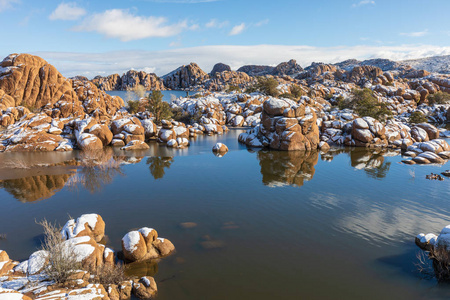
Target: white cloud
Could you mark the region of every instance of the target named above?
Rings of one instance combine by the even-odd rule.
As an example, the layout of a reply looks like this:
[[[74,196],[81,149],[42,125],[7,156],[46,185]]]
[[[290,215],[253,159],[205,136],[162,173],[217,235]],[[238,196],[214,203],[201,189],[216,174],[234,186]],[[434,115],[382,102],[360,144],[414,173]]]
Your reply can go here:
[[[411,37],[422,37],[428,34],[428,30],[426,29],[427,30],[416,32],[400,33],[400,35]]]
[[[0,12],[11,8],[13,7],[13,4],[17,4],[21,2],[18,0],[0,0]]]
[[[208,28],[222,28],[228,25],[229,22],[227,21],[220,22],[216,19],[211,19],[207,24],[206,22],[205,27]]]
[[[402,60],[441,55],[450,55],[450,47],[442,47],[430,45],[419,45],[412,44],[396,46],[354,46],[326,47],[271,45],[237,46],[231,45],[195,47],[191,48],[179,48],[162,51],[121,51],[100,53],[33,52],[56,66],[63,75],[69,77],[77,75],[83,75],[91,78],[99,74],[106,75],[117,73],[122,73],[132,68],[139,70],[146,68],[154,68],[154,72],[160,77],[182,65],[192,62],[198,63],[201,68],[209,72],[218,61],[228,64],[234,69],[247,64],[274,65],[293,58],[303,67],[309,66],[314,61],[319,62],[334,63],[353,58],[361,60],[375,58],[385,58],[395,60]]]
[[[152,16],[146,17],[133,15],[127,10],[113,9],[107,11],[89,16],[84,20],[82,24],[73,29],[77,31],[93,31],[104,35],[109,38],[117,38],[123,41],[128,41],[156,37],[168,37],[176,35],[188,28],[187,21],[183,21],[173,24],[167,24],[168,20],[164,17],[156,17]]]
[[[52,20],[76,20],[85,15],[86,14],[86,10],[77,6],[77,4],[73,2],[65,3],[63,2],[50,14],[49,19]]]
[[[357,7],[367,5],[374,5],[376,4],[374,0],[363,0],[361,1],[353,4],[352,7]]]
[[[241,34],[245,29],[246,27],[245,23],[241,23],[241,24],[234,26],[229,33],[230,36]]]
[[[254,24],[255,27],[259,27],[265,25],[269,23],[269,19],[266,19],[262,20]]]

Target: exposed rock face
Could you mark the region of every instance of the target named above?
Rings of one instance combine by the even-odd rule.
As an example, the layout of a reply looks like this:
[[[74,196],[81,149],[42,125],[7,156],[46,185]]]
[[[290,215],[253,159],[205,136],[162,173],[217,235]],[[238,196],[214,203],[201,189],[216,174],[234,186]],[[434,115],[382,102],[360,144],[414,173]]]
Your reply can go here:
[[[42,107],[48,103],[54,104],[58,101],[63,99],[69,102],[77,99],[76,94],[72,87],[72,81],[63,77],[55,68],[40,57],[24,54],[11,54],[3,60],[0,65],[2,68],[0,72],[0,90],[10,97],[2,97],[0,104],[0,109],[4,110],[9,107],[13,107],[23,105],[30,107]]]
[[[239,137],[239,141],[253,147],[260,147],[264,146],[279,150],[306,150],[317,149],[319,142],[319,130],[316,123],[317,119],[316,114],[313,109],[309,106],[282,99],[271,98],[263,103],[263,111],[261,115],[261,124],[246,133],[242,133]]]
[[[255,82],[255,78],[250,76],[243,72],[229,71],[225,71],[221,72],[217,72],[208,80],[204,83],[204,87],[208,90],[213,91],[219,91],[224,90],[228,86],[236,86],[242,88],[246,87]]]
[[[296,60],[292,59],[287,62],[283,62],[275,67],[267,66],[253,65],[249,65],[243,66],[238,69],[238,72],[243,72],[251,76],[262,76],[266,75],[281,76],[287,75],[289,76],[297,74],[304,70],[301,66],[297,64]]]
[[[228,65],[222,63],[219,63],[215,64],[210,74],[212,76],[213,76],[217,73],[220,73],[226,71],[231,71],[231,67]]]
[[[269,66],[253,65],[246,65],[241,67],[236,71],[241,72],[243,72],[249,75],[250,76],[261,76],[269,74],[273,71],[274,67]]]
[[[301,73],[297,78],[299,79],[310,78],[317,78],[321,76],[326,73],[334,74],[337,70],[336,66],[330,64],[316,63],[312,63],[311,66],[306,69],[306,72]]]
[[[97,76],[91,81],[100,89],[106,91],[117,90],[121,90],[122,88],[122,80],[120,75],[118,74],[114,74],[110,75],[106,76],[108,77]]]
[[[359,66],[354,68],[353,68],[351,72],[347,75],[349,81],[360,84],[363,81],[367,81],[372,80],[383,74],[383,72],[380,68],[372,66]]]
[[[291,76],[295,75],[303,71],[303,68],[299,65],[297,64],[296,60],[292,59],[287,62],[283,62],[278,65],[272,70],[271,75],[278,76],[282,76],[286,75]]]
[[[41,58],[27,54],[11,54],[3,60],[1,64],[0,85],[0,110],[5,110],[11,107],[24,106],[36,109],[42,108],[48,116],[57,117],[82,116],[86,113],[91,114],[95,114],[97,117],[106,115],[111,116],[123,105],[123,100],[119,97],[112,97],[103,92],[99,91],[92,83],[76,80],[71,80],[64,77],[51,65]]]
[[[100,215],[96,214],[84,214],[77,218],[77,220],[71,219],[67,221],[63,228],[61,232],[62,237],[67,240],[72,238],[86,236],[93,238],[96,242],[100,242],[103,238],[105,234],[105,223]]]
[[[163,80],[159,78],[156,74],[152,73],[148,73],[141,71],[130,70],[121,76],[118,74],[113,74],[106,77],[97,76],[91,81],[95,84],[102,90],[106,91],[115,90],[130,90],[139,84],[143,86],[148,90],[165,90]]]
[[[170,89],[177,90],[190,88],[199,85],[208,79],[209,79],[209,75],[202,70],[196,63],[190,63],[188,66],[184,65],[175,70],[167,75],[163,76],[165,86]]]

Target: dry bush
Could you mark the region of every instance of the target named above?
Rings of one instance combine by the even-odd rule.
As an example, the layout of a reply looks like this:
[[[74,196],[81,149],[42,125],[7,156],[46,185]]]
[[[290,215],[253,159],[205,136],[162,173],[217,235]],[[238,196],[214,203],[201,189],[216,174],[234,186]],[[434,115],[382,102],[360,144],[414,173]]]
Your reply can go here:
[[[450,252],[444,247],[434,247],[428,252],[421,252],[417,255],[418,263],[416,263],[416,267],[418,268],[419,272],[430,278],[434,277],[440,282],[450,282]],[[429,263],[431,259],[431,264]]]
[[[98,150],[88,150],[82,152],[81,159],[81,163],[82,167],[90,168],[107,169],[113,168],[115,169],[120,168],[121,160],[114,156],[113,157],[112,151]]]
[[[92,279],[93,283],[108,284],[114,284],[118,285],[124,281],[129,279],[129,277],[125,275],[125,265],[118,263],[120,264],[108,265],[106,264],[96,268],[95,270],[91,270],[91,274],[96,276]]]
[[[44,241],[41,249],[48,252],[48,264],[44,271],[48,278],[58,283],[64,283],[68,281],[70,276],[80,269],[82,265],[76,260],[77,255],[72,248],[63,243],[64,241],[61,235],[61,228],[55,224],[51,223],[45,219],[37,223],[42,226],[44,230]]]
[[[20,169],[29,169],[31,166],[23,160],[19,160],[14,160],[6,162],[5,165],[7,168]]]

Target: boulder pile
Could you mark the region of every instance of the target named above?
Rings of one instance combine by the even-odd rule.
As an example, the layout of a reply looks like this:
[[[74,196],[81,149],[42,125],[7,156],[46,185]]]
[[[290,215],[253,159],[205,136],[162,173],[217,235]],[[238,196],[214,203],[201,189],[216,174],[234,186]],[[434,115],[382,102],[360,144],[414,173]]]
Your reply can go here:
[[[94,214],[85,214],[74,220],[69,220],[62,229],[61,234],[63,241],[57,246],[60,251],[68,255],[80,264],[82,270],[74,269],[63,284],[49,280],[47,271],[50,265],[56,263],[52,258],[54,254],[45,250],[40,250],[31,254],[28,260],[21,262],[11,260],[5,251],[0,250],[0,297],[16,297],[11,299],[73,299],[77,298],[90,299],[130,299],[132,294],[141,299],[150,299],[156,296],[157,286],[153,277],[148,276],[126,279],[118,284],[103,284],[98,282],[96,270],[104,270],[101,268],[115,268],[117,259],[114,251],[100,243],[105,235],[105,224],[101,216]],[[137,231],[132,231],[125,235],[122,243],[124,256],[126,261],[135,261],[162,257],[172,254],[175,248],[172,243],[166,239],[158,238],[156,230],[144,227]],[[56,251],[52,249],[48,251]]]

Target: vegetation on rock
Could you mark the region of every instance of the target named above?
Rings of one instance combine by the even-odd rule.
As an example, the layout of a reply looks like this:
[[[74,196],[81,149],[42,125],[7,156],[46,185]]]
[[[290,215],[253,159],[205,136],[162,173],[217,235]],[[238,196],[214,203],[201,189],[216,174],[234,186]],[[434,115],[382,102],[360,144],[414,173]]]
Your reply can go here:
[[[150,96],[150,97],[147,98],[148,103],[146,108],[152,113],[155,118],[156,123],[160,123],[162,119],[167,119],[171,118],[173,114],[171,109],[169,103],[163,101],[163,96],[161,92],[162,91],[153,91]]]

